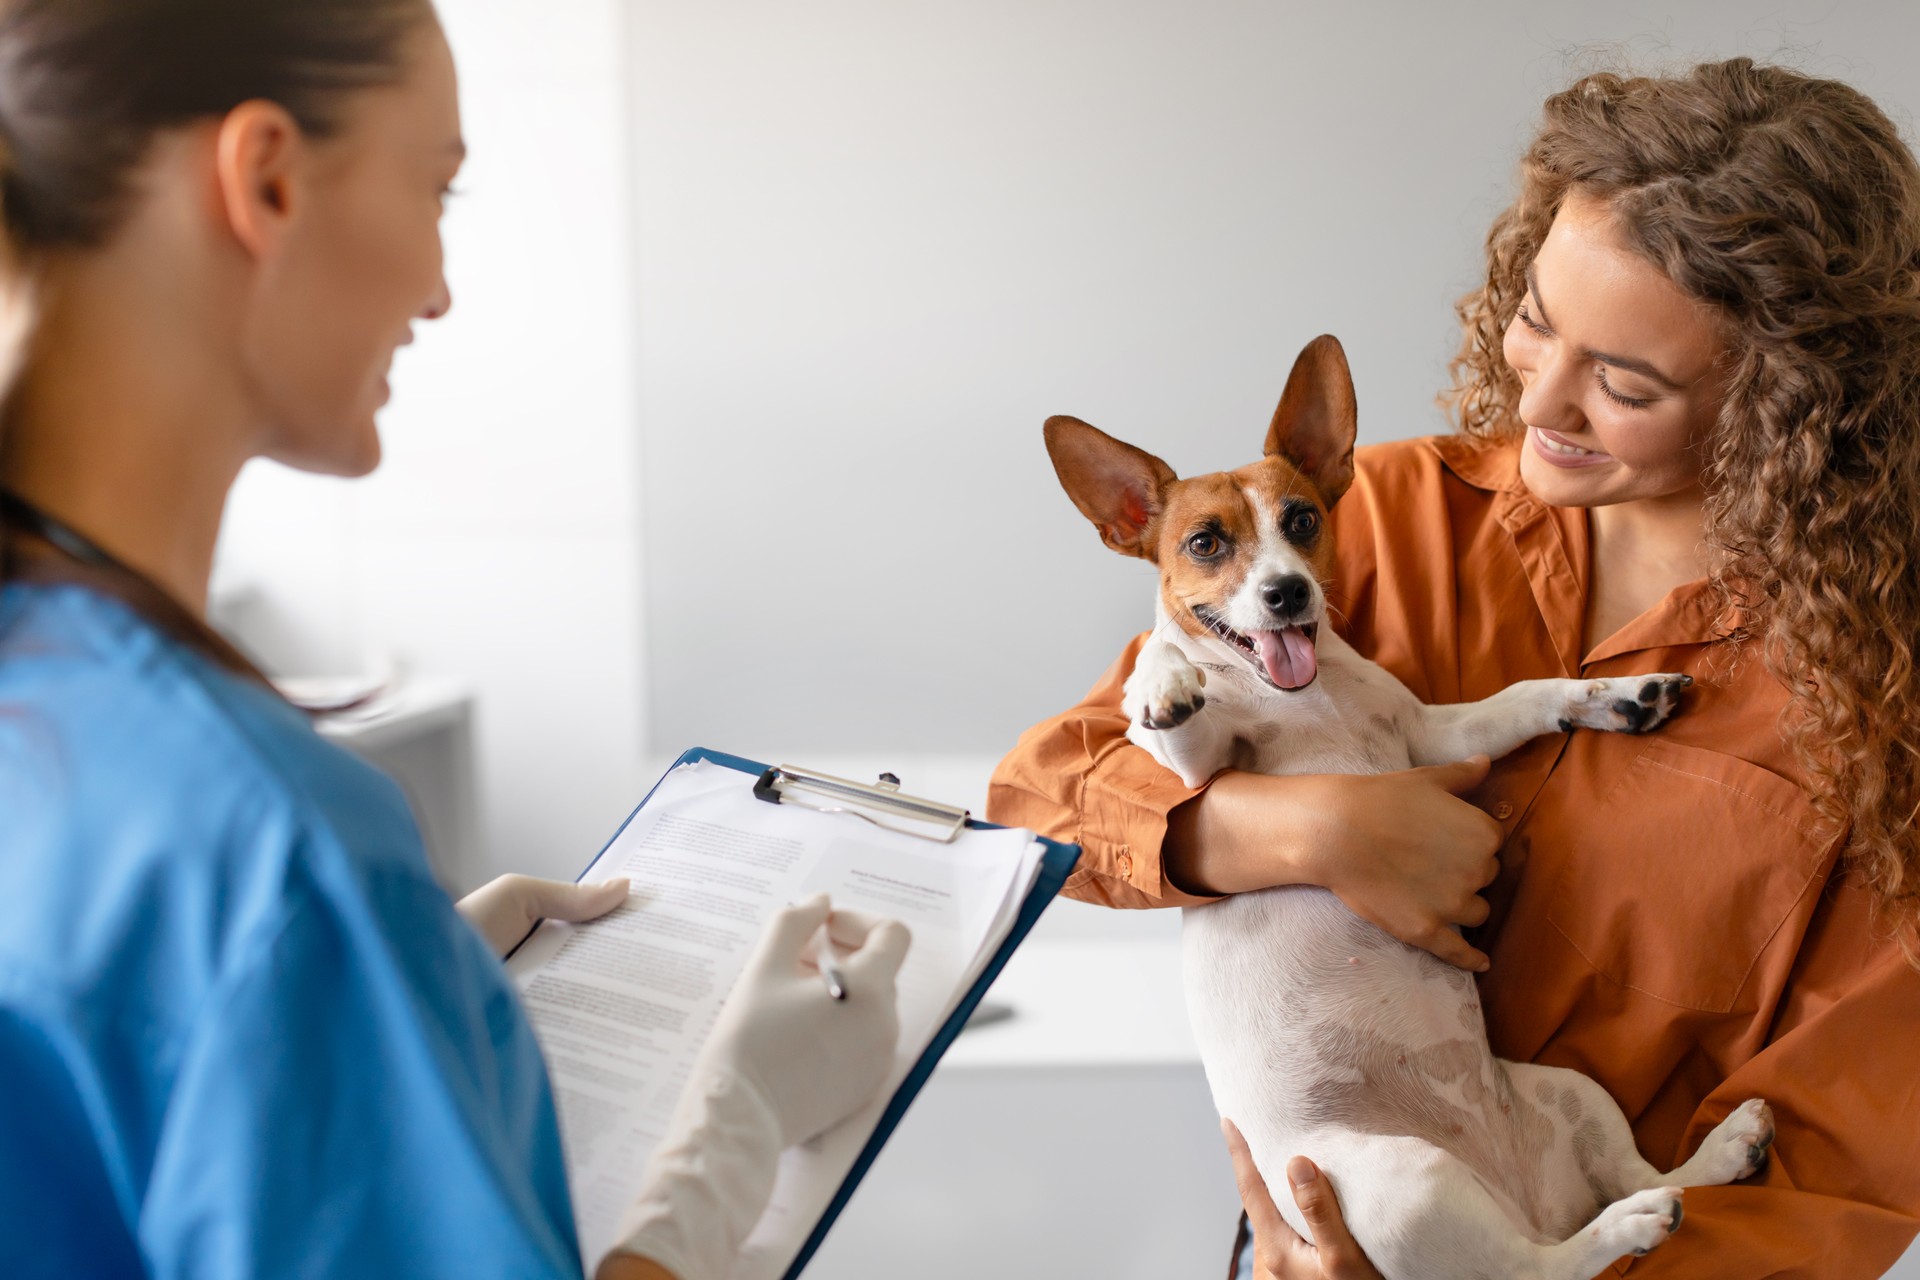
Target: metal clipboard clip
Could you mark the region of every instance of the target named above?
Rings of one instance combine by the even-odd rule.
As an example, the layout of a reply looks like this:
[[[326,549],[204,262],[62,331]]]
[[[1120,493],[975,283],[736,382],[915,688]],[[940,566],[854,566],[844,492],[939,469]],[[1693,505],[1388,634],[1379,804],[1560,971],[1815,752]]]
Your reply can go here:
[[[865,784],[787,765],[766,769],[754,783],[753,794],[762,801],[795,805],[820,812],[846,814],[887,830],[940,843],[952,843],[964,829],[970,813],[965,809],[902,794],[895,774],[883,773],[875,784]]]

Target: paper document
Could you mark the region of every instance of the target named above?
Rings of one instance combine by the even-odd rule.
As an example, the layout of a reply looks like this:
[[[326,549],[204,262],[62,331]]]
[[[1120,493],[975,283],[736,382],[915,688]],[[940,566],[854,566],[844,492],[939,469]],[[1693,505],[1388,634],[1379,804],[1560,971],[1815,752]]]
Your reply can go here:
[[[1043,848],[1028,831],[970,831],[947,846],[892,832],[850,817],[752,799],[752,775],[705,761],[676,767],[581,879],[632,879],[632,896],[616,913],[583,926],[546,922],[508,962],[545,1055],[558,1105],[583,1259],[589,1267],[608,1249],[716,1015],[772,911],[822,891],[835,905],[900,919],[912,932],[912,944],[898,980],[901,1034],[889,1083],[862,1113],[784,1157],[771,1205],[754,1231],[734,1273],[735,1280],[779,1280],[830,1203],[897,1088],[1006,936],[1039,869]]]

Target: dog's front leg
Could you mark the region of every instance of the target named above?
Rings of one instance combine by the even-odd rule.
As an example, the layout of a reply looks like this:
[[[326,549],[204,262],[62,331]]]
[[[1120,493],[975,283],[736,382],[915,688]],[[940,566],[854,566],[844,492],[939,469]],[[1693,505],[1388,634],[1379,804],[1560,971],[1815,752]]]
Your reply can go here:
[[[1410,725],[1408,749],[1416,765],[1448,763],[1481,753],[1497,759],[1539,735],[1581,727],[1609,731],[1647,733],[1666,722],[1678,708],[1682,690],[1694,683],[1689,675],[1666,674],[1581,680],[1553,679],[1522,681],[1476,703],[1422,706]]]
[[[1143,648],[1123,689],[1122,709],[1129,718],[1128,738],[1152,753],[1159,762],[1180,776],[1185,785],[1196,788],[1228,764],[1232,736],[1220,716],[1203,714],[1205,675],[1177,646],[1164,641],[1151,641]]]

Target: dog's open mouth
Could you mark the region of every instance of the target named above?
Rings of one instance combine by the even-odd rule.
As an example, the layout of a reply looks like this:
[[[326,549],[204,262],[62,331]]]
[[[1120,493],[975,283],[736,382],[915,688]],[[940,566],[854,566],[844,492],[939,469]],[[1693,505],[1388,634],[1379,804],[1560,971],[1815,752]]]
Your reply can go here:
[[[1258,631],[1248,635],[1233,630],[1203,606],[1194,606],[1193,612],[1200,621],[1247,656],[1270,683],[1283,690],[1297,690],[1309,686],[1317,676],[1317,622],[1273,631]]]

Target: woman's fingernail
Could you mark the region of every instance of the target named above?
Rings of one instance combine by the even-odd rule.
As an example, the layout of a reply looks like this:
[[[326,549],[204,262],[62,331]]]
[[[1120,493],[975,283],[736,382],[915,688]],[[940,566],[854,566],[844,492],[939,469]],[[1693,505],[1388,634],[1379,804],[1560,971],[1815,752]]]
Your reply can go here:
[[[1318,1175],[1316,1167],[1303,1157],[1297,1157],[1289,1163],[1287,1174],[1289,1181],[1296,1187],[1308,1185],[1315,1181]]]

